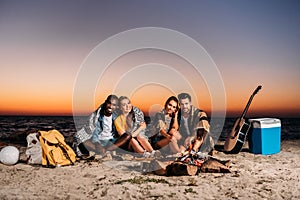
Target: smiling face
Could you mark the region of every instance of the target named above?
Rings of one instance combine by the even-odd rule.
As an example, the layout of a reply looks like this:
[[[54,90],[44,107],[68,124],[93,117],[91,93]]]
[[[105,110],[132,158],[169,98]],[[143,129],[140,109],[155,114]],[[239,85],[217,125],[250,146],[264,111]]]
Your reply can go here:
[[[181,112],[182,110],[183,114],[189,114],[190,112],[191,107],[191,103],[189,99],[187,98],[183,98],[185,99],[181,99],[179,100],[180,104]]]
[[[118,101],[115,99],[109,99],[111,100],[107,100],[106,103],[105,115],[108,116],[109,116],[117,109]]]
[[[167,104],[165,109],[167,114],[171,115],[173,113],[177,111],[177,102],[173,100],[170,100]]]
[[[124,100],[123,98],[120,102],[120,108],[123,114],[127,114],[132,110],[132,106],[130,100],[126,98]]]

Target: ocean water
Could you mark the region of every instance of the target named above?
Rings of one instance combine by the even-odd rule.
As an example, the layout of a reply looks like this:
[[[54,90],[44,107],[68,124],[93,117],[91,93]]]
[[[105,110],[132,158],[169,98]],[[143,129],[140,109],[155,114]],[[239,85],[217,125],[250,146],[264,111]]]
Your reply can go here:
[[[73,116],[0,116],[0,142],[5,142],[21,144],[26,145],[26,133],[34,129],[39,130],[48,130],[55,129],[61,132],[65,136],[67,143],[72,143],[75,132],[81,128],[86,121],[88,117],[76,117],[74,121]],[[300,118],[279,118],[281,121],[281,140],[289,140],[300,139]],[[223,128],[221,126],[221,135],[218,139],[222,141],[231,130],[235,122],[236,118],[226,118]],[[149,117],[145,119],[149,124]],[[212,131],[214,128],[212,126]]]

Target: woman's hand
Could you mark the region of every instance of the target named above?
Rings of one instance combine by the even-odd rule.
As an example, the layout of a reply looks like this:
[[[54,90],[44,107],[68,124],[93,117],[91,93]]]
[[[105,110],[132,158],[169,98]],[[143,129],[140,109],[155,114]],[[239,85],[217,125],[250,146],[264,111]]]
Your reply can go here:
[[[176,140],[179,140],[183,137],[181,135],[176,129],[172,128],[169,132],[170,135],[174,137],[175,137]]]
[[[141,122],[140,125],[139,129],[140,127],[141,129],[140,130],[146,129],[146,123],[145,122]]]
[[[168,139],[172,142],[177,142],[177,139],[173,136],[170,135],[170,139]]]
[[[176,110],[174,114],[175,114],[175,119],[179,118],[178,117],[178,110]]]
[[[137,137],[142,130],[146,129],[146,124],[147,123],[144,122],[140,123],[140,127],[135,131],[131,133],[132,138],[133,137]]]
[[[182,139],[182,136],[181,135],[177,130],[174,135],[173,133],[174,136],[178,141]]]

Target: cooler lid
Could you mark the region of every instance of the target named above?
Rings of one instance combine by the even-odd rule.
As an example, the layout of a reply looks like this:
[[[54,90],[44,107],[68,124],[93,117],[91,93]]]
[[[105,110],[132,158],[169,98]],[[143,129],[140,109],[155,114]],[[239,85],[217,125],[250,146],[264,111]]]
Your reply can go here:
[[[257,118],[255,119],[249,119],[249,122],[252,124],[253,128],[268,128],[277,127],[281,127],[281,121],[279,119],[273,118]]]

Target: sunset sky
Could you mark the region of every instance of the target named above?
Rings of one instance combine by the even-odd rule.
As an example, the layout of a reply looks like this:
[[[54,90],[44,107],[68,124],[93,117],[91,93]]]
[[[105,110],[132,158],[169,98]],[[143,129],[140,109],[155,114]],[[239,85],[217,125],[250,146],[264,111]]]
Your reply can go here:
[[[169,96],[184,92],[188,92],[192,94],[194,104],[209,113],[214,109],[218,111],[224,109],[228,116],[237,116],[241,114],[250,96],[258,85],[263,85],[262,90],[255,96],[248,112],[249,116],[272,117],[300,116],[300,1],[255,0],[203,1],[100,1],[44,1],[0,0],[0,82],[1,88],[0,115],[72,115],[76,106],[76,113],[87,114],[93,111],[111,92],[119,96],[124,95],[131,98],[133,105],[142,108],[145,113],[158,111]],[[191,63],[173,52],[164,51],[160,49],[143,49],[129,52],[112,59],[109,66],[100,66],[101,59],[106,59],[105,55],[98,54],[99,68],[107,67],[103,74],[94,73],[97,80],[92,93],[84,91],[75,97],[74,92],[87,63],[102,42],[120,33],[143,27],[156,27],[177,32],[188,37],[201,45],[216,67],[216,84],[221,81],[224,87],[225,99],[225,108],[222,105],[221,91],[212,91],[214,83],[206,81],[206,74],[195,70]],[[115,45],[104,50],[108,56],[122,46]],[[221,95],[216,100],[216,93]],[[147,40],[152,41],[151,35]],[[86,77],[88,83],[90,77]]]

